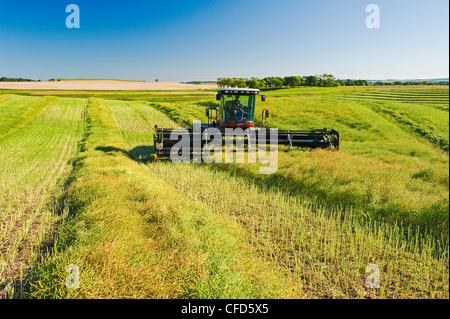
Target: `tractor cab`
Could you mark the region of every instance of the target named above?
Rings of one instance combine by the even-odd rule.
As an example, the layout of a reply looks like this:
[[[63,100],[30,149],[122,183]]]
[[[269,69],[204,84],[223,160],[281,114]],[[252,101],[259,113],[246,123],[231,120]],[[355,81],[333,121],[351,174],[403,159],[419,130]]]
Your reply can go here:
[[[216,98],[220,103],[219,107],[216,110],[216,119],[218,127],[229,128],[247,128],[254,127],[256,96],[261,92],[257,89],[229,88],[222,88],[224,89],[219,89]],[[265,96],[261,96],[263,101],[265,100]]]

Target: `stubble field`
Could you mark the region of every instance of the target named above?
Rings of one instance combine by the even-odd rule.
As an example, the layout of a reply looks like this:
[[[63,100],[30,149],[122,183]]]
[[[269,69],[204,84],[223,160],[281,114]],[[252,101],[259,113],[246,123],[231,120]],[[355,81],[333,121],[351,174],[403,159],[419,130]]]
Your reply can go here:
[[[152,161],[154,127],[179,127],[191,125],[194,119],[205,120],[204,109],[215,104],[214,92],[203,91],[174,94],[167,92],[74,92],[0,91],[0,191],[1,225],[0,291],[4,297],[49,298],[448,298],[448,147],[449,143],[448,88],[407,87],[403,88],[290,89],[265,92],[268,102],[258,104],[257,115],[263,107],[271,110],[269,126],[284,129],[315,129],[325,127],[337,129],[342,137],[341,150],[280,150],[278,172],[272,175],[259,175],[259,166],[254,164],[178,164]],[[67,265],[77,265],[80,270],[80,287],[75,289],[66,288]],[[380,288],[367,288],[368,265],[379,267]]]

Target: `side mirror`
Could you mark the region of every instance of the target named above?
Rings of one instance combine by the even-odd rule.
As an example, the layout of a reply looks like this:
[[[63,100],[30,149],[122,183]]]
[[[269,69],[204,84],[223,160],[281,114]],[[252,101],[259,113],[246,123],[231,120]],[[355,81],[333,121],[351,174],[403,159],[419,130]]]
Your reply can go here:
[[[219,101],[221,100],[221,94],[217,94],[216,96],[216,100]]]
[[[266,99],[265,95],[261,95],[261,101],[264,102],[266,101]]]
[[[206,117],[210,118],[209,117],[209,109],[206,109]]]
[[[269,110],[266,110],[266,118],[269,118],[270,112],[269,114]]]

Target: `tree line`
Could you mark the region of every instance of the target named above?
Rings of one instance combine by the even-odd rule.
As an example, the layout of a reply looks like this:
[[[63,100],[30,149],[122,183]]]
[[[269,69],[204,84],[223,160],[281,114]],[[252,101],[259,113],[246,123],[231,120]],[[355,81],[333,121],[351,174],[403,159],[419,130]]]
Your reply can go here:
[[[227,87],[246,87],[258,89],[294,88],[299,87],[327,87],[350,86],[388,85],[434,85],[437,83],[424,81],[416,82],[402,82],[398,81],[394,82],[377,82],[373,83],[366,80],[336,79],[332,74],[323,74],[321,75],[299,76],[271,77],[266,77],[262,79],[254,77],[248,78],[220,78],[217,80],[217,84],[220,88]]]
[[[310,87],[325,87],[348,86],[366,86],[370,84],[365,80],[342,80],[336,79],[332,74],[325,74],[321,75],[301,76],[270,77],[266,77],[261,79],[255,77],[249,78],[220,78],[216,81],[219,87],[249,87],[257,89],[284,88],[293,88],[305,86]]]
[[[384,86],[391,85],[449,85],[449,82],[447,81],[436,82],[420,81],[399,81],[389,82],[387,81],[383,82],[379,81],[372,84],[373,85],[381,85],[379,86],[386,85]]]
[[[34,82],[34,80],[28,79],[19,78],[15,78],[1,77],[0,80],[0,82]]]

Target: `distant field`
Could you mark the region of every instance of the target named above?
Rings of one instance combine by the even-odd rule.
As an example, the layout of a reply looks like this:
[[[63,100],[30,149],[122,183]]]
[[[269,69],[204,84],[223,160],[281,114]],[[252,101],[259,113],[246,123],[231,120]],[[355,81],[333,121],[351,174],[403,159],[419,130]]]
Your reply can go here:
[[[61,78],[59,79],[54,79],[57,81],[112,81],[129,82],[146,82],[144,81],[129,80],[113,79],[84,79],[86,78],[70,79]]]
[[[217,84],[188,84],[173,82],[136,82],[128,81],[106,80],[64,80],[60,81],[51,81],[29,82],[0,82],[0,89],[29,90],[94,90],[131,91],[136,90],[143,91],[166,90],[188,90],[211,89],[217,88]]]
[[[388,89],[376,91],[368,91],[344,96],[346,99],[378,101],[388,101],[397,102],[425,104],[441,108],[448,111],[449,98],[448,89],[438,88],[426,88],[416,89],[411,88],[407,89]]]
[[[440,148],[448,152],[449,150],[449,124],[448,120],[449,104],[449,91],[444,89],[427,88],[423,89],[388,90],[369,92],[363,92],[356,94],[346,95],[341,98],[345,99],[363,101],[368,101],[367,105],[376,112],[389,119],[401,125],[406,129],[428,140]]]
[[[30,92],[0,94],[0,170],[5,177],[0,183],[2,215],[0,220],[1,230],[0,291],[3,295],[30,298],[448,298],[448,215],[449,211],[448,106],[448,88],[369,88],[291,89],[266,92],[267,103],[258,102],[257,115],[265,108],[270,108],[269,126],[284,129],[334,128],[342,134],[341,151],[280,149],[278,173],[267,176],[259,175],[259,166],[246,164],[199,165],[152,161],[154,124],[160,127],[190,126],[194,119],[204,120],[205,108],[216,104],[214,96],[200,91],[177,94],[144,94],[137,92],[108,93],[73,91],[71,95],[37,96]],[[66,289],[66,267],[71,264],[79,265],[81,277],[80,289]],[[370,289],[365,284],[369,263],[380,267],[380,289]]]

